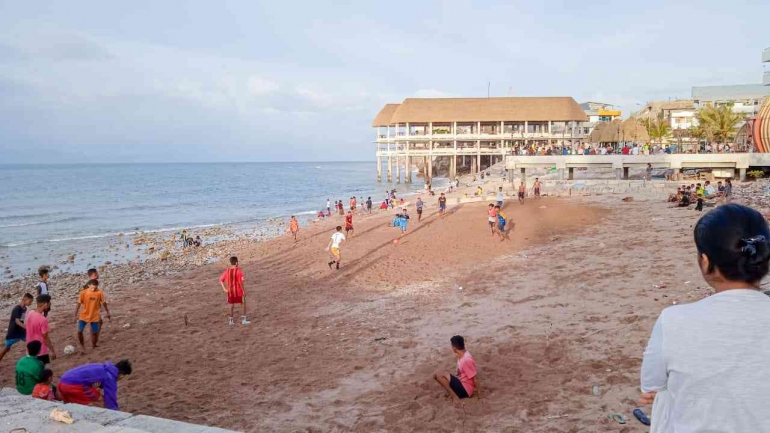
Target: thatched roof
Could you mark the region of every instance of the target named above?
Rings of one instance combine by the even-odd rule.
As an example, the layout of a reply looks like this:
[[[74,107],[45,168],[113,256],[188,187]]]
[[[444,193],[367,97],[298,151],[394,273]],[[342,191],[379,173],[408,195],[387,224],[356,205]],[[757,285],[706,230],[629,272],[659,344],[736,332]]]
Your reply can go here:
[[[641,118],[657,118],[663,111],[670,110],[677,110],[694,109],[694,101],[691,99],[682,99],[684,100],[664,101],[654,101],[648,102],[646,106],[641,110],[633,115],[634,117]]]
[[[386,104],[380,111],[377,115],[372,123],[372,127],[388,126],[392,124],[391,119],[393,115],[398,108],[400,104]]]
[[[500,97],[496,98],[407,98],[397,107],[388,124],[403,123],[444,122],[503,121],[588,121],[587,117],[572,97]],[[389,107],[385,106],[380,112],[373,123],[373,127],[383,122],[381,118]]]
[[[617,119],[610,122],[603,122],[598,124],[594,129],[589,136],[589,141],[595,143],[604,143],[627,142],[633,141],[638,142],[645,142],[649,141],[649,135],[641,122],[634,118],[630,118],[624,121]]]

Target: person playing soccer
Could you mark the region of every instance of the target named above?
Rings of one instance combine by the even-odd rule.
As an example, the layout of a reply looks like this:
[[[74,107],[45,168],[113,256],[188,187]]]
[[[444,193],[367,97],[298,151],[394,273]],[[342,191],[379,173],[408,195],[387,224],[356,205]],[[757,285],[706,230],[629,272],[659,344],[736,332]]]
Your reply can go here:
[[[525,197],[526,192],[526,188],[524,183],[523,180],[520,184],[518,191],[518,197],[520,204],[523,204]]]
[[[372,201],[371,197],[368,197],[366,203],[366,208],[367,212],[371,214],[372,212]]]
[[[340,270],[341,256],[341,243],[345,241],[346,239],[345,235],[342,232],[342,226],[337,226],[335,233],[332,234],[330,242],[326,249],[326,250],[331,252],[333,260],[328,263],[330,269],[336,262],[336,269]]]
[[[113,365],[111,362],[87,364],[69,370],[62,375],[57,387],[58,392],[63,402],[89,405],[103,401],[104,407],[111,410],[118,410],[117,396],[118,382],[124,377],[132,373],[132,365],[129,360],[124,359]]]
[[[423,208],[424,204],[419,195],[415,204],[416,206],[416,211],[418,218],[418,224],[421,220],[421,217],[423,212]]]
[[[474,360],[470,353],[465,348],[465,342],[463,336],[455,335],[450,340],[452,350],[457,360],[457,376],[453,375],[448,372],[441,370],[436,371],[433,376],[434,380],[439,383],[446,392],[446,396],[450,396],[455,403],[461,403],[461,399],[469,398],[473,393],[476,387],[475,378],[477,374],[477,368]]]
[[[495,206],[498,227],[497,228],[498,233],[501,237],[501,241],[506,240],[511,240],[506,229],[508,218],[506,214],[502,210],[499,206]]]
[[[41,343],[41,348],[37,357],[44,365],[50,364],[51,361],[56,359],[56,354],[54,346],[50,336],[50,331],[48,319],[43,312],[50,310],[51,299],[49,295],[39,295],[36,300],[36,309],[28,313],[24,322],[26,331],[26,340],[29,346],[29,342],[38,341]]]
[[[488,214],[488,223],[491,231],[491,235],[494,236],[498,224],[496,207],[494,204],[490,203],[487,210]]]
[[[444,193],[441,193],[439,198],[438,200],[439,208],[439,212],[442,218],[443,218],[446,212],[446,197]]]
[[[353,222],[353,210],[349,210],[345,218],[345,228],[346,236],[350,236],[352,237],[354,231]]]
[[[21,341],[26,343],[26,330],[24,324],[25,317],[27,312],[27,308],[32,304],[33,297],[30,293],[26,293],[18,305],[14,306],[11,315],[5,341],[5,345],[2,352],[0,352],[0,361],[8,353],[13,345]]]
[[[293,236],[294,242],[298,242],[298,237],[299,227],[298,222],[295,216],[291,216],[290,223],[290,230]]]
[[[85,354],[84,331],[86,325],[89,325],[91,330],[91,341],[93,350],[98,347],[98,341],[102,322],[100,312],[102,305],[107,313],[107,318],[111,321],[111,315],[103,292],[98,287],[100,281],[93,279],[87,283],[87,288],[81,291],[79,297],[75,312],[78,328],[77,334],[81,349],[81,354]],[[81,312],[81,305],[83,308]]]
[[[233,327],[234,323],[234,309],[236,304],[240,304],[242,309],[241,324],[246,325],[251,323],[247,318],[247,309],[245,301],[244,280],[244,276],[242,271],[238,265],[238,258],[233,256],[229,259],[231,266],[224,271],[219,280],[222,290],[226,293],[229,306],[228,324]]]
[[[539,180],[539,178],[535,178],[535,181],[533,186],[534,190],[534,194],[535,198],[540,198],[541,190],[541,183]]]

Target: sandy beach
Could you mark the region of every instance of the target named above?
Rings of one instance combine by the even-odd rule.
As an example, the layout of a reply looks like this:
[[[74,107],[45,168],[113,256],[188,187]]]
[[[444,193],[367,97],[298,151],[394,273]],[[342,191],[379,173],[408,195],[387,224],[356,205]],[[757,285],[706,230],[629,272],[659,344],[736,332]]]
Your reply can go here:
[[[225,264],[220,262],[132,283],[113,278],[108,267],[102,279],[114,316],[104,329],[102,347],[83,355],[62,356],[63,345],[75,344],[74,291],[55,299],[52,336],[61,357],[52,365],[58,375],[77,364],[130,357],[137,373],[121,384],[120,401],[122,410],[247,431],[412,431],[601,431],[621,428],[606,417],[611,413],[624,413],[630,421],[621,431],[645,431],[630,413],[636,406],[641,355],[655,318],[669,304],[696,300],[707,294],[696,267],[690,229],[698,216],[695,212],[669,208],[662,200],[622,202],[617,194],[585,197],[529,199],[523,204],[506,202],[505,210],[515,223],[510,243],[489,235],[484,202],[455,205],[444,219],[439,218],[432,199],[421,224],[412,219],[407,235],[395,246],[398,229],[390,227],[391,212],[357,218],[355,235],[344,245],[342,270],[329,270],[325,248],[338,216],[303,229],[296,245],[288,236],[256,244],[245,244],[237,251],[245,274],[252,326],[226,326],[226,304],[216,281]],[[429,375],[438,368],[455,369],[448,337],[463,334],[478,363],[483,405],[476,397],[469,401],[463,428],[463,410],[447,401]],[[12,361],[22,354],[16,347],[0,366],[3,387],[12,385]],[[592,395],[593,386],[600,386],[600,396]]]

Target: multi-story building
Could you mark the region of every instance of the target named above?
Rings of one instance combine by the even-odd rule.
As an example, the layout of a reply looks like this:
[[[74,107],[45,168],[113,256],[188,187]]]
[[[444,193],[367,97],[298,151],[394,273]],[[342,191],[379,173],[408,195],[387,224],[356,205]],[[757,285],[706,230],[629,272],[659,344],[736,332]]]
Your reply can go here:
[[[581,108],[589,118],[589,122],[592,126],[600,122],[609,122],[621,116],[621,111],[611,104],[596,102],[589,102],[591,101],[580,104]]]
[[[494,98],[408,98],[399,104],[388,104],[383,107],[371,124],[376,130],[376,152],[378,172],[378,180],[382,180],[382,168],[383,158],[387,161],[387,179],[392,182],[392,168],[395,161],[397,183],[400,179],[400,160],[404,161],[404,182],[411,182],[411,169],[415,162],[423,163],[427,179],[432,178],[434,161],[440,161],[447,167],[449,176],[454,179],[458,172],[458,162],[463,166],[470,166],[471,172],[476,173],[500,160],[514,149],[524,146],[567,146],[579,143],[586,137],[588,118],[572,97],[498,97]]]

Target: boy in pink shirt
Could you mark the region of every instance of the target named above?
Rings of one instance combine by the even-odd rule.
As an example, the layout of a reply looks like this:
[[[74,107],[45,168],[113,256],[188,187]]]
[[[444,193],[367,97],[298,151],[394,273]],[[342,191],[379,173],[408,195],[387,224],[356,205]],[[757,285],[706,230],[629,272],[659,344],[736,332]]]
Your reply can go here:
[[[51,361],[56,359],[56,355],[54,347],[49,334],[50,330],[48,320],[43,313],[50,309],[51,299],[49,295],[41,295],[36,298],[37,305],[35,310],[28,313],[25,321],[26,335],[26,340],[28,343],[34,341],[40,341],[42,345],[38,358],[44,365],[48,365]]]
[[[457,335],[450,339],[452,350],[457,360],[457,376],[451,374],[445,371],[439,370],[434,373],[433,377],[445,390],[448,396],[452,397],[454,403],[460,403],[461,399],[468,398],[472,395],[475,389],[475,377],[477,373],[476,363],[470,353],[465,348],[465,342],[462,336]]]

